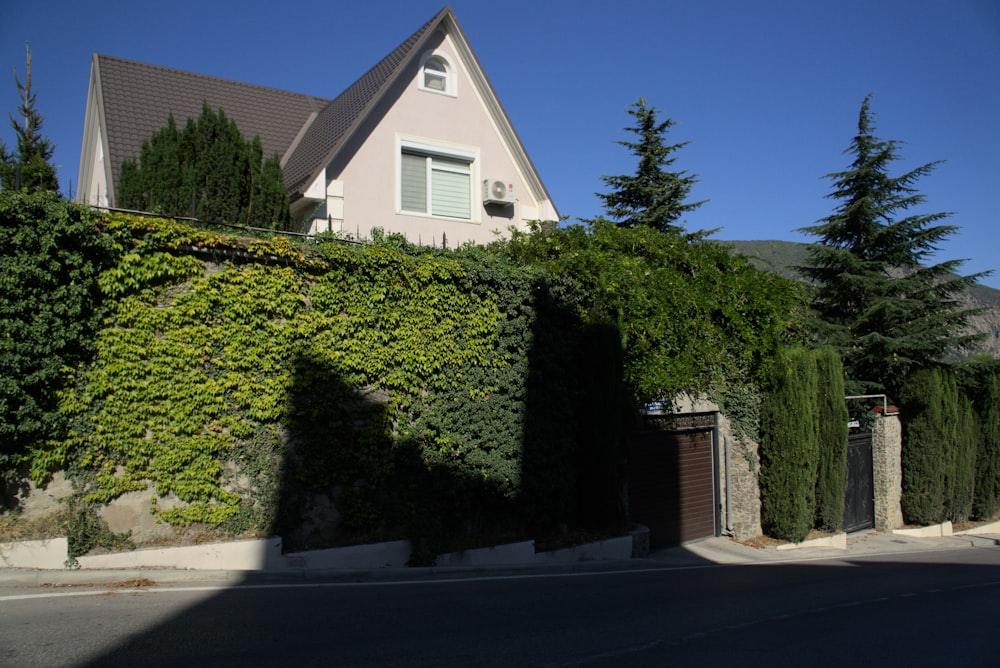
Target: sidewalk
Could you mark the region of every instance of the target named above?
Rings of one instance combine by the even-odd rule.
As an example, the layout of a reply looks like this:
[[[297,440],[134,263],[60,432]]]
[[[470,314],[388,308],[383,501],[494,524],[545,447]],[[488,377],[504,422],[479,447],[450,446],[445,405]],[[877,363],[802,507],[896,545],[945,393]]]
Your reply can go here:
[[[950,536],[923,537],[870,531],[848,535],[841,548],[814,542],[801,543],[797,549],[779,549],[774,545],[755,547],[724,537],[713,537],[678,546],[653,551],[647,558],[590,560],[547,565],[531,564],[494,564],[487,566],[452,566],[416,568],[324,569],[280,572],[233,570],[191,570],[171,568],[126,568],[120,569],[40,570],[21,568],[0,568],[0,589],[49,588],[67,591],[93,589],[129,589],[159,586],[209,587],[247,585],[262,585],[295,582],[322,582],[367,583],[477,577],[521,577],[571,573],[658,568],[699,568],[740,565],[789,563],[825,559],[846,560],[968,548],[991,548],[1000,546],[1000,521],[971,531]]]
[[[809,541],[799,545],[798,549],[779,549],[773,545],[765,547],[753,547],[725,537],[714,537],[676,547],[662,549],[652,553],[649,558],[652,562],[680,566],[689,566],[709,564],[731,564],[773,563],[832,558],[848,559],[940,550],[951,550],[969,547],[991,547],[1000,545],[1000,522],[994,522],[976,529],[947,536],[935,536],[927,537],[871,531],[864,531],[846,536],[846,547],[833,547],[822,543],[831,541]]]

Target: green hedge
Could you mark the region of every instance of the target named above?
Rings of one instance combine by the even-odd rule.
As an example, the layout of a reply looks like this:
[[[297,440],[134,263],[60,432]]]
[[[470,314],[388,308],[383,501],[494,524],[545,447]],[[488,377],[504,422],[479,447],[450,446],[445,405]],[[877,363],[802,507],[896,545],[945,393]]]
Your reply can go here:
[[[992,519],[1000,510],[1000,372],[989,375],[981,393],[977,397],[981,428],[980,432],[981,438],[977,452],[974,506],[974,515],[981,519]]]
[[[59,417],[68,428],[33,442],[30,456],[34,477],[40,482],[50,470],[69,468],[89,503],[103,503],[152,483],[160,497],[180,501],[153,511],[166,522],[180,526],[201,522],[234,533],[277,531],[294,527],[309,495],[325,494],[336,500],[343,532],[361,538],[377,533],[417,536],[434,545],[457,531],[505,525],[521,531],[587,523],[616,514],[615,480],[603,479],[608,489],[583,491],[577,481],[582,469],[593,484],[594,459],[614,462],[616,441],[595,443],[579,425],[599,408],[593,398],[621,392],[620,376],[587,381],[585,356],[617,356],[620,336],[596,336],[579,309],[569,285],[501,255],[478,250],[432,255],[393,240],[367,247],[328,243],[303,250],[283,240],[242,240],[164,220],[115,215],[102,219],[102,234],[118,241],[120,260],[98,279],[108,317],[93,339],[94,359],[66,373],[72,382],[57,393]],[[605,500],[598,509],[580,501],[595,495]],[[612,454],[580,454],[579,446]]]

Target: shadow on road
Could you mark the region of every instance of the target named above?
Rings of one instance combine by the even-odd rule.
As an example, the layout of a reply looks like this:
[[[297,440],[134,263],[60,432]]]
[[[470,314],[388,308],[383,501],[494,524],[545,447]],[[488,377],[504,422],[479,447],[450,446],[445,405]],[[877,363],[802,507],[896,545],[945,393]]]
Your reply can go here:
[[[416,582],[351,583],[290,581],[261,582],[257,577],[188,606],[180,602],[166,619],[131,636],[108,640],[108,650],[82,666],[208,666],[261,665],[413,666],[728,665],[774,665],[773,660],[821,666],[843,665],[846,650],[863,665],[912,659],[913,665],[995,665],[994,603],[1000,590],[1000,552],[970,549],[933,555],[930,564],[903,556],[894,560],[650,570],[645,568],[583,573],[538,573]],[[189,593],[142,593],[136,605],[147,601],[180,600]]]

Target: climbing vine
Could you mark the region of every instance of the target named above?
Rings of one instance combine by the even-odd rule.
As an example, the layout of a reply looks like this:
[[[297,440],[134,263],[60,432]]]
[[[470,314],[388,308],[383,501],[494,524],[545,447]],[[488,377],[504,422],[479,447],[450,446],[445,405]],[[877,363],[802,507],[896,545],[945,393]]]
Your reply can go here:
[[[757,272],[714,245],[682,245],[648,230],[615,228],[539,230],[490,247],[447,251],[415,247],[391,235],[365,246],[326,239],[297,244],[283,237],[245,238],[164,219],[108,214],[95,226],[115,244],[116,260],[96,276],[106,316],[92,339],[93,357],[65,370],[65,382],[55,396],[62,428],[30,446],[29,457],[36,482],[55,469],[69,470],[85,504],[104,504],[128,492],[154,489],[153,513],[172,526],[203,525],[234,534],[282,534],[291,546],[404,534],[431,553],[456,533],[490,527],[551,530],[579,522],[605,522],[618,515],[617,480],[635,402],[691,390],[714,396],[747,434],[755,430],[760,362],[789,332],[797,297],[788,285]],[[322,498],[336,507],[338,536],[296,533]]]
[[[256,240],[245,244],[167,221],[115,217],[106,226],[131,232],[132,243],[118,264],[101,274],[98,285],[111,302],[111,312],[97,338],[94,364],[78,371],[73,387],[61,394],[61,409],[72,425],[63,438],[49,440],[33,451],[34,475],[40,479],[51,469],[66,466],[85,474],[86,502],[105,503],[125,493],[154,485],[158,498],[174,500],[153,510],[167,523],[247,524],[254,505],[262,502],[252,485],[239,486],[226,470],[228,462],[240,463],[273,480],[260,482],[273,498],[280,469],[260,461],[260,449],[275,454],[275,428],[286,421],[303,423],[300,407],[308,391],[291,392],[302,385],[303,359],[336,378],[351,394],[361,387],[378,387],[384,402],[383,438],[388,439],[426,393],[460,387],[464,368],[498,369],[506,364],[494,343],[500,316],[494,304],[468,291],[463,267],[451,259],[410,257],[388,248],[328,246],[307,254],[284,241]],[[335,472],[324,483],[388,478],[371,456],[367,471],[355,463]],[[310,466],[327,456],[315,439],[298,442],[298,455],[310,454]],[[242,255],[202,258],[193,247],[249,254],[264,261],[246,263]],[[317,414],[330,418],[336,407],[319,405]],[[470,395],[490,391],[488,386],[466,388]]]

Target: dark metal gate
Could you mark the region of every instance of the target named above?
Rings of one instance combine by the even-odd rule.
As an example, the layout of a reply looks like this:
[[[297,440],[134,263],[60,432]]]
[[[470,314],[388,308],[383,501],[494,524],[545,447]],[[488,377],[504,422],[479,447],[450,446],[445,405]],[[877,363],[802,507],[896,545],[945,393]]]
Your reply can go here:
[[[845,496],[844,531],[848,533],[874,527],[874,495],[872,433],[856,433],[849,435],[847,457],[848,478]]]

